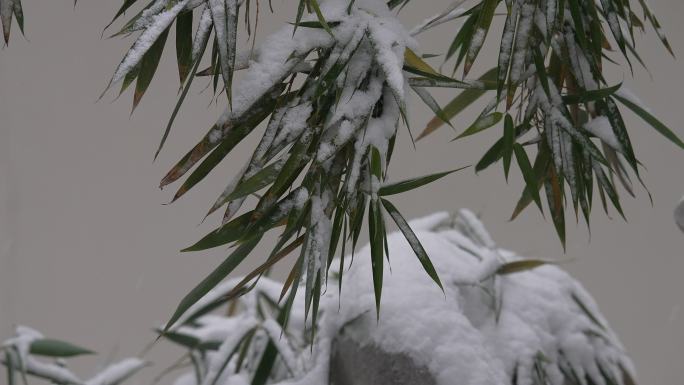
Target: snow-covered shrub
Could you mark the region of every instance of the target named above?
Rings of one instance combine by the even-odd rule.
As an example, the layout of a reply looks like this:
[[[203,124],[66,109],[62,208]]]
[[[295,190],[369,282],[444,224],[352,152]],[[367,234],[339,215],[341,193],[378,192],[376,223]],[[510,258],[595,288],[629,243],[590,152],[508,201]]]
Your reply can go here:
[[[380,319],[376,318],[374,289],[368,277],[372,272],[370,244],[359,251],[354,264],[344,266],[344,275],[336,262],[332,267],[327,289],[320,299],[320,316],[314,329],[307,323],[302,304],[307,300],[300,289],[290,316],[278,302],[282,285],[267,278],[260,279],[251,291],[233,301],[226,298],[239,279],[228,280],[208,293],[187,311],[163,337],[188,350],[176,368],[188,368],[173,382],[177,385],[236,385],[259,384],[299,385],[346,384],[345,378],[358,385],[371,376],[382,379],[384,384],[401,384],[409,367],[425,368],[425,384],[450,385],[456,377],[462,385],[502,384],[537,385],[591,384],[604,385],[634,384],[632,364],[591,297],[579,283],[549,261],[524,258],[497,246],[473,213],[462,209],[458,215],[439,213],[412,221],[410,225],[430,256],[443,284],[443,292],[423,273],[402,233],[388,234],[388,247],[393,260],[383,262],[393,270],[386,278]],[[68,373],[65,367],[39,363],[26,349],[41,336],[36,332],[20,328],[17,337],[3,344],[19,374],[22,361],[30,374],[41,368]],[[119,370],[109,369],[86,382],[79,382],[73,374],[55,377],[58,384],[116,384],[96,379],[109,378],[142,365],[143,360],[127,359]],[[381,364],[380,356],[405,356],[412,365],[393,373]],[[376,360],[360,362],[353,368],[343,365],[372,347]],[[345,353],[337,348],[343,341],[352,343]],[[345,282],[343,296],[336,288],[340,278]],[[210,312],[220,307],[223,315]]]

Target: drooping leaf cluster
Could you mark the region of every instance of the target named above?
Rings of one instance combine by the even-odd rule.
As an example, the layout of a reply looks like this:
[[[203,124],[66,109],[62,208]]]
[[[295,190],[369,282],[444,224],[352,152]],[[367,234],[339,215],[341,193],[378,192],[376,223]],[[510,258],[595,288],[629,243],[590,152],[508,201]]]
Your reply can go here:
[[[631,68],[634,62],[644,65],[635,48],[635,35],[650,23],[668,51],[672,51],[659,23],[645,1],[605,0],[598,2],[586,0],[485,0],[457,16],[464,20],[447,53],[446,60],[453,59],[455,73],[461,68],[464,76],[468,74],[484,43],[497,9],[505,10],[505,20],[499,44],[498,67],[482,75],[482,89],[463,91],[441,111],[451,119],[490,90],[493,95],[473,125],[461,133],[456,139],[471,135],[503,122],[502,136],[484,155],[475,168],[480,172],[501,159],[507,177],[514,158],[521,170],[526,186],[513,214],[513,219],[532,201],[542,210],[542,196],[545,196],[551,218],[561,241],[565,242],[565,207],[571,204],[577,217],[580,210],[588,225],[594,193],[598,193],[606,213],[609,202],[624,218],[615,181],[619,180],[629,194],[633,195],[632,176],[640,181],[639,164],[620,108],[629,109],[642,118],[657,131],[678,146],[684,149],[684,143],[668,128],[648,112],[629,91],[621,89],[621,84],[609,85],[603,75],[606,62],[617,63],[621,59]],[[421,136],[428,135],[442,125],[443,117],[438,114],[427,126]],[[640,6],[642,17],[636,14],[635,6]]]

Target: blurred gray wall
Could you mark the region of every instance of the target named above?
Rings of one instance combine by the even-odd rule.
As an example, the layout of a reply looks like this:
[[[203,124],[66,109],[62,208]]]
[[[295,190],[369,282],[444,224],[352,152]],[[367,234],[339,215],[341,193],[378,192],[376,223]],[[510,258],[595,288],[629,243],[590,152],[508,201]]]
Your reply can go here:
[[[119,1],[90,0],[80,2],[74,10],[71,1],[24,0],[28,39],[23,39],[15,28],[11,44],[0,51],[0,339],[9,336],[15,323],[33,326],[51,336],[67,339],[99,351],[103,356],[75,360],[77,368],[86,370],[108,358],[138,353],[154,336],[149,330],[165,321],[181,297],[220,261],[227,251],[220,249],[205,253],[180,254],[178,250],[212,229],[220,219],[213,216],[200,225],[205,210],[250,153],[255,137],[246,142],[199,188],[172,205],[165,206],[175,187],[160,192],[156,185],[170,166],[203,135],[222,110],[210,101],[210,91],[200,95],[202,81],[193,89],[157,162],[151,160],[176,98],[178,83],[171,43],[153,85],[130,119],[131,93],[114,102],[111,94],[96,104],[96,99],[131,40],[100,39],[101,29],[116,11]],[[512,181],[506,185],[499,165],[477,176],[469,169],[419,191],[402,195],[395,202],[409,218],[434,211],[468,207],[478,211],[500,245],[534,257],[575,259],[565,266],[590,289],[636,362],[642,385],[680,384],[684,349],[684,236],[673,222],[672,211],[684,191],[684,151],[680,151],[632,115],[626,113],[637,154],[647,169],[645,179],[655,201],[652,207],[645,191],[637,187],[637,200],[622,197],[628,221],[607,218],[596,204],[590,237],[584,225],[568,222],[568,247],[565,255],[550,225],[533,208],[512,223],[507,220],[522,188],[520,175],[514,170]],[[661,118],[684,137],[683,63],[670,58],[652,33],[640,41],[639,48],[653,76],[637,68],[635,80],[626,69],[610,71],[612,82],[624,81]],[[389,174],[393,180],[474,163],[499,134],[496,130],[451,144],[452,133],[448,127],[419,143],[414,151],[403,127]],[[652,0],[652,4],[670,36],[676,54],[684,55],[683,2],[676,0]],[[274,2],[276,17],[262,4],[258,35],[262,38],[291,17],[294,1]],[[413,25],[450,3],[446,0],[415,1],[401,15],[407,25]],[[455,33],[455,25],[447,25],[421,37],[425,52],[444,52]],[[161,343],[149,357],[159,361],[146,378],[159,371],[178,352]],[[410,108],[413,131],[419,131],[431,116],[418,100]],[[482,72],[495,62],[496,39],[490,35],[487,52],[475,62]],[[460,131],[473,120],[476,108],[452,123]],[[252,267],[263,259],[265,247],[251,259]],[[449,101],[450,92],[439,92],[440,102]],[[280,266],[280,275],[291,261]]]

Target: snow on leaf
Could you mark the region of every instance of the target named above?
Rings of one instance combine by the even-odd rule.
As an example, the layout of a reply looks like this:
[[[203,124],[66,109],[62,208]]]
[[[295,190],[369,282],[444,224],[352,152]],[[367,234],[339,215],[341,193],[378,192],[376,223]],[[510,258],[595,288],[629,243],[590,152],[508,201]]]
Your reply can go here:
[[[167,29],[179,14],[185,7],[190,0],[181,0],[172,7],[151,17],[150,23],[137,39],[133,45],[126,54],[117,68],[107,88],[118,82],[140,62],[145,54],[153,45],[157,40]]]

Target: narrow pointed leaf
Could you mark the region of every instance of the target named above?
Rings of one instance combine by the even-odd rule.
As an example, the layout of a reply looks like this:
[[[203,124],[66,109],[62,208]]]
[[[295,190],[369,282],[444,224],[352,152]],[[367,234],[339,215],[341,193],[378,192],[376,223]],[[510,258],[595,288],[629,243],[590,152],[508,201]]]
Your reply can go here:
[[[31,354],[53,357],[71,357],[81,355],[94,354],[94,352],[90,350],[71,344],[71,343],[59,340],[42,338],[44,339],[39,339],[32,342],[29,350]]]
[[[194,304],[205,295],[225,278],[239,265],[256,246],[261,239],[261,235],[257,235],[241,244],[213,271],[184,297],[179,304],[174,313],[165,326],[164,331],[168,331],[180,317]]]
[[[470,166],[466,166],[460,168],[448,171],[437,173],[393,183],[383,185],[378,191],[378,196],[386,196],[398,194],[412,190],[420,187],[440,179],[452,173],[465,169]]]
[[[444,290],[442,284],[434,267],[427,253],[408,223],[392,203],[386,200],[381,198],[381,201],[386,211],[388,212],[403,234],[419,260],[425,271],[442,290]]]
[[[500,112],[495,112],[488,115],[482,116],[477,119],[472,125],[463,132],[456,137],[452,141],[466,137],[477,133],[485,130],[495,125],[502,119],[504,114]]]

